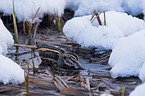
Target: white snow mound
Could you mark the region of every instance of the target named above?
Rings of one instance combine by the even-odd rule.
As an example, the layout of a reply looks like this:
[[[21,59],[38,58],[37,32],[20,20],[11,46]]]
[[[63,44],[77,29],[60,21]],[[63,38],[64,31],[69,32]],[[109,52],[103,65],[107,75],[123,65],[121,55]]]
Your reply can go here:
[[[145,14],[145,0],[66,0],[66,8],[70,8],[75,11],[75,16],[79,16],[88,15],[92,14],[94,10],[96,10],[100,12],[104,10],[107,11],[125,12],[130,14],[134,16],[136,16],[142,14],[142,13]]]
[[[8,51],[7,50],[8,48],[12,46],[14,42],[13,37],[11,34],[4,25],[1,19],[0,20],[0,54],[6,55]]]
[[[0,82],[3,82],[4,84],[11,83],[18,84],[19,83],[23,83],[24,81],[24,71],[20,66],[10,59],[2,55],[0,55]]]
[[[66,23],[64,26],[63,31],[65,35],[73,39],[78,43],[83,46],[86,47],[103,47],[106,49],[112,49],[113,44],[120,38],[123,37],[130,35],[138,31],[145,29],[145,23],[144,21],[126,14],[127,13],[123,13],[110,11],[111,12],[106,12],[106,14],[107,26],[100,26],[96,19],[92,24],[90,20],[91,19],[91,15],[80,17],[75,17],[68,21]],[[103,24],[104,22],[104,14],[101,14],[100,17]]]
[[[76,10],[77,10],[80,5],[80,4],[82,0],[66,0],[66,4],[65,8],[69,8],[75,11]]]
[[[43,17],[43,14],[47,14],[51,15],[55,13],[59,14],[57,15],[60,16],[64,13],[65,3],[66,3],[65,0],[14,0],[14,8],[16,13],[16,15],[19,21],[23,21],[25,19],[30,20],[28,19],[32,19],[32,18],[36,12],[39,7],[40,7],[40,9],[37,15],[37,17]],[[5,13],[6,14],[11,15],[12,13],[13,4],[12,2],[13,0],[0,0],[1,1],[0,6],[0,11]]]
[[[138,86],[131,92],[129,96],[144,96],[145,94],[145,90],[144,92],[145,87],[145,83],[142,84]]]
[[[94,10],[96,10],[100,12],[104,10],[107,11],[111,11],[124,12],[124,9],[122,7],[123,0],[82,0],[80,3],[79,7],[78,8],[75,12],[75,16],[80,16],[85,15],[92,14]]]
[[[127,37],[122,38],[116,42],[113,49],[112,50],[111,56],[110,56],[109,60],[109,64],[112,68],[110,72],[111,72],[112,77],[116,78],[117,77],[121,77],[138,76],[144,83],[145,79],[145,57],[144,59],[145,55],[145,30],[135,33],[134,34]]]

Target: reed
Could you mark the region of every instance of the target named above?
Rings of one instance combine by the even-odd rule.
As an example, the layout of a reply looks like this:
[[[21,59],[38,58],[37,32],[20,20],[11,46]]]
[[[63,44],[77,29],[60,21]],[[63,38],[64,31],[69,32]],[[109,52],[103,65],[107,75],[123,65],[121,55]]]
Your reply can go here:
[[[91,20],[91,22],[92,24],[97,17],[97,20],[99,24],[99,25],[103,25],[101,19],[100,18],[100,14],[103,13],[104,13],[104,24],[106,27],[106,16],[105,11],[103,11],[99,13],[98,12],[97,10],[94,10],[92,17],[90,20]],[[96,17],[93,16],[97,15],[96,16]],[[94,18],[94,19],[93,20],[93,18]]]
[[[24,33],[26,33],[25,30],[25,22],[27,24],[28,28],[28,34],[30,38],[31,36],[32,29],[33,23],[35,18],[38,13],[39,9],[40,10],[40,6],[34,15],[31,22],[26,20],[26,18],[23,23],[23,27]],[[35,34],[36,34],[36,33],[35,32]]]
[[[13,22],[14,27],[15,39],[16,44],[18,44],[18,31],[16,21],[16,16],[14,6],[14,0],[13,1],[13,9],[12,10]]]
[[[33,67],[33,74],[35,74],[35,66],[33,56],[32,52],[31,54],[32,61]]]
[[[28,61],[29,57],[28,55],[27,60],[27,62],[26,62],[28,70],[28,73],[30,69],[29,66],[29,59]]]
[[[63,28],[64,22],[61,16],[60,18],[58,15],[58,12],[54,10],[54,14],[51,19],[54,18],[55,22],[55,24],[57,27],[57,29],[63,33]]]
[[[28,80],[29,82],[28,78],[29,79],[27,68],[25,67],[26,74],[25,77],[25,84],[26,94],[24,95],[29,96],[29,85]]]
[[[25,25],[26,19],[24,19],[23,24],[23,28],[24,34],[26,34],[26,30]]]
[[[122,87],[121,90],[122,96],[125,96],[126,89],[124,88],[126,87]]]

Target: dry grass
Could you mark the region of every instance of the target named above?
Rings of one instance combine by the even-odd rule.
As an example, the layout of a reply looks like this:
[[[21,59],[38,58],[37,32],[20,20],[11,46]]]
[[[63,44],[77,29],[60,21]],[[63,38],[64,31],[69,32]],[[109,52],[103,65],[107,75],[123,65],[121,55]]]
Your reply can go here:
[[[27,68],[25,66],[26,76],[24,73],[25,79],[25,86],[26,92],[26,96],[29,96],[29,85],[28,80],[29,78]]]
[[[98,12],[97,10],[94,10],[93,14],[91,19],[90,19],[93,24],[93,21],[97,18],[97,20],[99,24],[99,25],[103,25],[101,19],[100,18],[100,14],[103,13],[104,13],[104,24],[106,27],[106,16],[105,11],[103,11],[99,13]],[[94,17],[95,15],[96,17]]]
[[[18,43],[18,31],[16,21],[16,16],[14,6],[14,0],[13,1],[13,9],[12,10],[13,22],[15,35],[15,41],[17,45]]]

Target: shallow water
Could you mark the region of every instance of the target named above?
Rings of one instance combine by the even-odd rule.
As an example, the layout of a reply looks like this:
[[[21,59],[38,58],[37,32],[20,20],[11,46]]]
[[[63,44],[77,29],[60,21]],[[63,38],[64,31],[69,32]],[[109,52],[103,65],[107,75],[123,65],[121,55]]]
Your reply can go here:
[[[74,76],[70,75],[60,75],[60,76],[73,90],[75,94],[74,96],[78,95],[78,91],[77,91],[73,89],[78,89],[83,94],[88,96],[89,92],[86,88],[82,87],[83,85],[82,84],[77,77],[77,76],[81,76],[81,80],[85,79],[84,80],[88,79],[90,82],[91,89],[94,96],[98,96],[100,93],[105,93],[104,89],[105,90],[112,90],[114,91],[109,91],[116,95],[117,93],[117,96],[121,96],[121,94],[118,94],[119,90],[118,88],[121,88],[123,85],[126,90],[126,96],[132,91],[135,87],[136,86],[142,82],[137,78],[136,77],[122,78],[115,79],[111,78],[110,73],[109,74],[110,67],[107,63],[107,61],[103,63],[98,63],[92,62],[94,63],[89,63],[90,55],[86,56],[87,53],[85,52],[90,52],[88,50],[84,52],[84,50],[82,51],[80,50],[81,53],[78,54],[80,58],[79,59],[80,64],[87,70],[80,70],[80,73],[75,74]],[[26,61],[28,60],[31,66],[30,67],[29,76],[30,78],[34,78],[34,80],[30,81],[29,84],[29,90],[30,96],[64,96],[72,93],[69,93],[64,91],[60,92],[58,92],[58,90],[56,86],[53,82],[54,82],[52,78],[47,71],[47,70],[51,68],[47,67],[43,68],[45,69],[39,69],[38,66],[40,64],[41,60],[39,56],[38,52],[35,52],[35,57],[33,53],[32,56],[33,54],[35,67],[38,68],[37,71],[34,75],[33,72],[33,66],[32,62],[31,53],[20,55],[18,61],[24,70],[27,63]],[[22,96],[24,95],[25,91],[25,84],[13,85],[3,85],[2,83],[0,91],[0,95],[5,95],[7,96],[11,94],[11,96],[17,95],[21,93]],[[18,62],[16,59],[16,49],[14,46],[12,49],[11,47],[10,54],[7,56],[9,57],[17,62]],[[20,47],[19,49],[19,53],[23,53],[28,51],[32,51],[32,49],[30,48]],[[22,36],[20,36],[21,41],[20,39],[19,43],[21,44],[25,43],[26,45],[28,41],[28,38],[23,39],[25,38]],[[74,51],[73,47],[72,49],[63,47],[65,49],[71,51],[69,52],[73,52]],[[104,58],[97,58],[96,61],[100,61],[104,60]],[[62,70],[58,70],[59,71],[57,72],[63,73]],[[68,72],[69,70],[65,70],[64,71],[64,72]],[[65,40],[66,39],[62,39],[64,43]],[[72,72],[76,70],[70,70]],[[59,76],[59,74],[56,74],[56,76]],[[1,90],[4,90],[4,92],[1,92]],[[46,42],[51,42],[47,40]],[[73,78],[72,80],[68,78]],[[56,70],[54,70],[54,71],[58,71]],[[7,89],[11,88],[10,89],[10,90]],[[25,42],[23,41],[26,40]]]
[[[109,70],[107,69],[111,68],[107,65],[97,64],[90,63],[87,63],[87,61],[80,58],[79,61],[80,63],[84,68],[93,72],[109,72]]]

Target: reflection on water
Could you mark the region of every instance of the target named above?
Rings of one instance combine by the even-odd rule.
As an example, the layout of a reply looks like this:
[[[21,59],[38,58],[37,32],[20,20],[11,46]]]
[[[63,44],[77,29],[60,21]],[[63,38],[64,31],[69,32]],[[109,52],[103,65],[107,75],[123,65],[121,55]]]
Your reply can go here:
[[[14,55],[8,55],[8,57],[9,57],[13,60],[17,62],[19,64],[23,64],[28,62],[31,66],[32,64],[32,58],[33,56],[35,67],[39,67],[37,66],[41,63],[41,59],[38,52],[32,52],[32,57],[31,58],[31,53],[27,53],[29,51],[32,51],[33,49],[25,47],[16,47],[12,46],[14,47],[10,48],[9,53]],[[23,35],[25,36],[19,35],[19,44],[28,45],[30,45],[35,46],[35,42],[34,39],[28,38],[28,36]],[[19,53],[20,54],[21,54],[23,55],[18,55]],[[21,53],[25,53],[27,54],[24,54]]]
[[[82,59],[79,59],[79,61],[84,68],[91,71],[96,72],[104,72],[108,71],[104,69],[106,69],[111,68],[107,65],[98,64],[88,63],[84,60]]]
[[[93,72],[109,72],[109,70],[106,70],[110,68],[107,64],[103,65],[102,64],[98,64],[88,63],[87,61],[80,58],[79,61],[82,66],[87,70],[89,70]],[[14,60],[18,63],[20,64],[28,62],[32,65],[32,62],[31,53],[27,53],[27,54],[20,55],[18,56],[16,55],[14,56],[9,57]],[[32,39],[27,36],[25,36],[19,35],[19,44],[23,44],[28,45],[30,44],[36,46],[35,43],[34,39]],[[17,47],[13,47],[12,49],[11,47],[11,53],[14,54],[18,52],[18,54],[25,53],[29,51],[33,51],[32,50],[31,48],[21,47],[20,46],[17,50]],[[41,57],[40,59],[39,54],[38,52],[34,52],[32,53],[33,57],[35,66],[39,67],[38,66],[41,62]]]
[[[133,78],[135,77],[129,78],[122,78],[117,80],[117,79],[112,82],[112,79],[109,72],[110,68],[111,67],[107,64],[107,60],[105,63],[106,64],[98,63],[96,64],[92,63],[88,63],[88,60],[80,58],[79,59],[79,63],[87,70],[81,70],[80,75],[79,72],[78,70],[77,73],[79,75],[67,75],[67,76],[62,75],[61,78],[63,78],[71,87],[75,88],[77,87],[81,89],[80,84],[78,84],[78,81],[79,77],[77,79],[77,76],[81,76],[82,77],[89,78],[92,90],[93,90],[95,94],[96,90],[95,88],[106,88],[108,91],[108,84],[112,87],[112,83],[113,84],[118,87],[125,86],[127,91],[126,93],[129,94],[140,82],[138,78]],[[32,66],[30,69],[29,75],[30,73],[30,77],[37,78],[35,79],[41,82],[36,82],[41,84],[37,84],[29,82],[30,89],[28,90],[31,90],[31,95],[33,91],[38,91],[41,93],[36,93],[32,96],[42,96],[42,94],[46,96],[50,96],[50,93],[56,94],[52,96],[66,96],[56,92],[56,88],[57,89],[54,85],[54,89],[49,90],[46,88],[52,88],[48,85],[44,84],[42,85],[40,78],[43,80],[47,80],[47,83],[53,81],[52,78],[49,78],[50,76],[47,71],[48,70],[48,66],[46,69],[41,70],[38,68],[38,73],[32,75]],[[30,48],[23,47],[19,47],[19,54],[18,58],[21,65],[23,69],[24,69],[27,62],[29,62],[30,65],[33,65],[31,54],[32,53],[27,53],[28,51],[32,51],[32,49]],[[33,52],[32,54],[33,56],[35,67],[38,67],[38,66],[41,62],[41,59],[38,52]],[[16,54],[16,47],[12,47],[9,53],[11,53],[11,54],[7,56],[14,60],[15,60]],[[28,38],[22,36],[20,37],[19,38],[19,43],[28,45]],[[22,90],[18,90],[21,92],[25,91],[23,83],[22,85],[13,86],[15,87],[20,86],[18,87]],[[69,82],[69,78],[73,78],[76,76],[76,81],[76,83],[73,79],[72,81],[70,80]],[[58,72],[64,74],[65,72],[65,70],[58,70]],[[72,73],[76,71],[75,70],[69,71],[71,70],[68,70],[69,74],[74,74]],[[95,60],[97,61],[101,61],[101,58],[97,59]],[[27,54],[20,55],[21,53],[25,53],[26,51]],[[107,80],[104,82],[110,82],[108,83],[103,83],[104,80]],[[36,44],[32,41],[31,41],[32,43],[30,44]],[[116,93],[118,90],[116,91],[115,87],[114,89]],[[16,91],[12,93],[15,93],[16,95]],[[105,78],[106,79],[101,79],[101,78]],[[83,91],[85,90],[87,92],[84,88]],[[78,86],[76,85],[80,85]],[[38,95],[39,94],[41,95]]]

